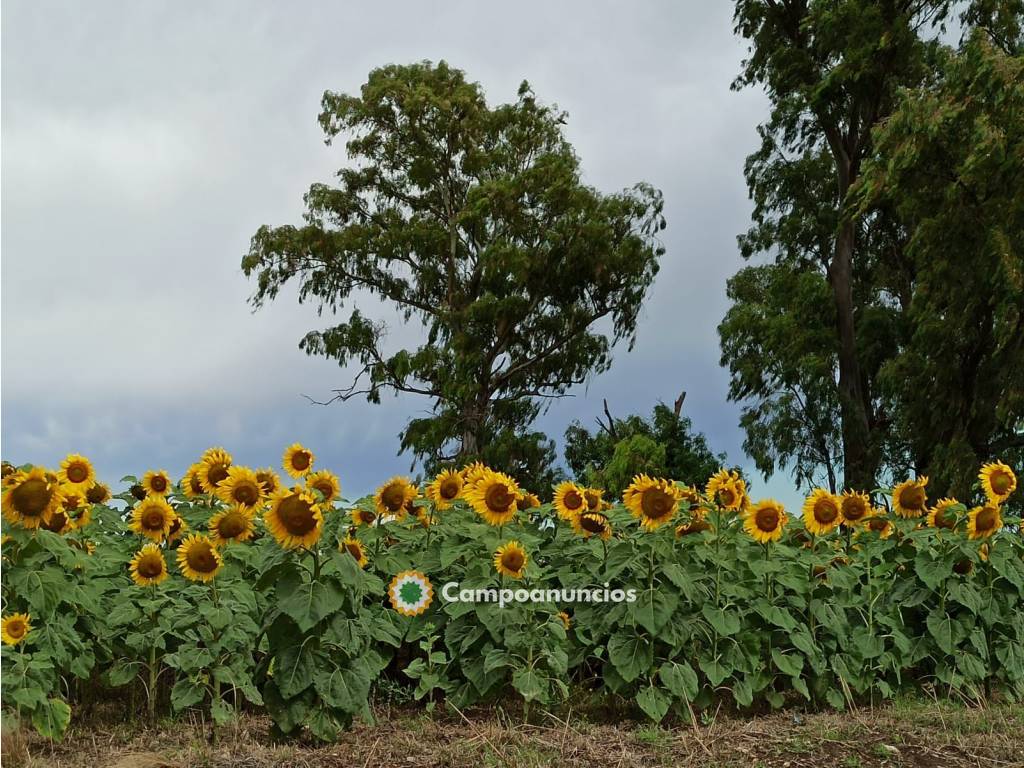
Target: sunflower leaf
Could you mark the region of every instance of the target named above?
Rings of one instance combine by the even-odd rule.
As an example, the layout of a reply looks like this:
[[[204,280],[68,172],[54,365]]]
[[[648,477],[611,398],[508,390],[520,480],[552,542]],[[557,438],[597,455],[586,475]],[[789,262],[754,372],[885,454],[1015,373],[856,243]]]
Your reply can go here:
[[[660,689],[654,686],[649,686],[641,691],[634,699],[642,711],[652,720],[657,723],[661,721],[666,715],[672,700]]]

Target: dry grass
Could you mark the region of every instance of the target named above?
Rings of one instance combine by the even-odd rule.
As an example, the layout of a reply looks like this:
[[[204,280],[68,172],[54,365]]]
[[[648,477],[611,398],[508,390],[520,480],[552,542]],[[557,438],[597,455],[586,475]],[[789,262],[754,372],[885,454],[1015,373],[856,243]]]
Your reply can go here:
[[[319,746],[305,741],[277,744],[268,737],[269,721],[261,717],[244,717],[221,731],[217,745],[209,744],[203,722],[172,721],[152,730],[100,723],[74,726],[63,743],[52,745],[36,737],[12,735],[32,755],[25,760],[23,747],[4,738],[4,768],[81,768],[328,768],[448,766],[538,768],[557,764],[561,768],[592,768],[642,766],[680,766],[790,768],[866,768],[878,766],[925,768],[1024,766],[1024,710],[1008,703],[973,709],[951,703],[918,701],[875,710],[816,714],[779,713],[743,719],[721,715],[700,726],[653,727],[630,722],[618,724],[595,723],[579,717],[546,715],[542,724],[527,725],[499,710],[427,715],[422,712],[382,712],[377,726],[358,725],[333,745]]]

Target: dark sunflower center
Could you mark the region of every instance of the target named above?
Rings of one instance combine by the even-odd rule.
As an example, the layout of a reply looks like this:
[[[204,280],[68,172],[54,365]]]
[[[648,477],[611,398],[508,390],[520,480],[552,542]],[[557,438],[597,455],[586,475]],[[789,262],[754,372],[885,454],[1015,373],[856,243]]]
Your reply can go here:
[[[678,533],[681,536],[696,534],[711,529],[710,524],[702,520],[694,520],[688,524],[679,528]]]
[[[73,483],[82,483],[88,478],[88,470],[82,463],[72,463],[67,470],[67,476],[69,481]]]
[[[211,485],[215,487],[219,485],[228,475],[228,465],[218,464],[210,467],[207,473],[208,480]]]
[[[1001,470],[995,470],[990,476],[990,484],[994,492],[998,495],[1003,495],[1009,492],[1012,486],[1012,482],[1010,476]]]
[[[842,503],[842,512],[845,518],[849,521],[854,522],[861,519],[867,512],[866,506],[860,498],[845,498]]]
[[[294,469],[302,471],[309,468],[311,461],[310,453],[303,451],[299,451],[293,454],[291,462]]]
[[[326,498],[330,498],[333,494],[333,487],[329,481],[321,480],[314,484],[313,487],[318,491]]]
[[[268,473],[257,473],[256,475],[258,483],[259,483],[265,493],[269,494],[273,492],[276,486],[273,477]]]
[[[598,510],[600,506],[600,497],[598,494],[591,492],[585,492],[585,496],[588,508],[592,511]]]
[[[172,521],[169,531],[169,536],[174,536],[181,528],[182,522],[181,518],[176,516]]]
[[[308,534],[316,528],[316,520],[312,506],[297,494],[292,494],[281,502],[278,512],[282,524],[289,534],[295,536],[302,536]]]
[[[259,490],[255,484],[249,482],[245,482],[235,487],[232,494],[236,502],[243,505],[250,506],[255,505],[259,499]]]
[[[106,499],[106,494],[104,488],[98,485],[94,485],[87,491],[86,496],[87,500],[91,503],[96,504],[103,503]]]
[[[441,483],[439,490],[441,498],[445,500],[451,500],[456,498],[461,490],[459,484],[456,480],[449,478]]]
[[[935,523],[936,527],[947,529],[952,529],[955,525],[956,521],[956,517],[954,513],[947,509],[940,509],[935,516]]]
[[[51,502],[53,491],[43,479],[33,478],[22,483],[11,492],[11,500],[14,507],[20,514],[26,517],[39,517]]]
[[[868,527],[875,532],[882,532],[888,527],[888,521],[883,518],[871,518],[868,522]]]
[[[155,578],[162,574],[164,567],[164,562],[162,556],[153,554],[142,556],[138,562],[137,570],[140,575],[146,578]]]
[[[404,488],[399,484],[395,483],[385,488],[381,495],[382,501],[384,505],[391,513],[395,513],[402,509],[405,503],[405,497]]]
[[[504,484],[499,482],[491,485],[487,488],[485,496],[485,502],[488,509],[497,513],[506,513],[515,501],[515,497],[510,493],[508,487]]]
[[[993,507],[986,507],[977,515],[976,522],[976,528],[980,531],[989,531],[996,527],[997,513]]]
[[[349,554],[356,559],[360,560],[362,556],[362,551],[361,547],[358,543],[354,542],[345,542],[345,547]]]
[[[523,568],[525,560],[524,554],[518,550],[510,550],[502,554],[501,562],[504,568],[512,572],[517,573]]]
[[[918,485],[913,485],[901,491],[899,498],[901,506],[909,510],[922,510],[927,499],[924,489]]]
[[[212,573],[217,569],[218,565],[216,557],[211,544],[204,541],[197,541],[188,550],[186,558],[188,564],[191,569],[199,573]]]
[[[189,483],[191,492],[195,494],[203,494],[203,488],[201,483],[197,475],[193,474],[189,478]]]
[[[770,533],[775,531],[778,526],[780,518],[779,512],[772,508],[764,508],[757,511],[755,515],[755,523],[759,530]]]
[[[641,506],[644,516],[649,519],[658,520],[667,516],[672,512],[673,500],[671,496],[665,492],[657,488],[651,488],[644,491],[641,500]]]
[[[566,507],[571,510],[577,509],[583,506],[585,502],[582,496],[574,490],[571,490],[566,493],[563,500]]]
[[[724,506],[730,506],[735,502],[736,496],[734,490],[728,487],[726,487],[719,490],[719,499]]]
[[[599,534],[604,532],[606,527],[605,519],[598,515],[586,514],[581,519],[580,524],[583,529],[592,534]]]
[[[376,519],[376,515],[372,512],[368,510],[359,510],[359,515],[360,519],[363,523],[368,525],[373,523]]]
[[[827,525],[833,523],[839,515],[839,511],[834,502],[824,497],[816,502],[813,509],[813,513],[816,521],[822,524]]]
[[[168,485],[167,479],[162,476],[156,476],[151,479],[150,485],[153,491],[160,493],[164,492],[167,489]]]
[[[7,631],[10,636],[16,639],[19,639],[27,633],[27,626],[23,619],[10,619],[7,624]]]
[[[234,539],[246,531],[246,522],[242,514],[235,512],[224,516],[218,523],[218,532],[220,536],[226,539]]]
[[[157,508],[153,508],[146,511],[142,517],[142,526],[148,530],[162,530],[165,523],[165,517],[163,511]]]
[[[56,533],[62,531],[68,522],[68,519],[62,511],[58,510],[52,514],[48,523],[43,523],[46,529]]]

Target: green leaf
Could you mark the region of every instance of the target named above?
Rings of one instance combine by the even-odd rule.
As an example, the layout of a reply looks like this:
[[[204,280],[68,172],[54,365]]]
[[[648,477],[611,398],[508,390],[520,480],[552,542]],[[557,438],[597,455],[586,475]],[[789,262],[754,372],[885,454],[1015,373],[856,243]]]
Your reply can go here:
[[[205,686],[194,682],[186,678],[182,678],[177,681],[173,687],[171,693],[171,704],[173,709],[177,711],[194,706],[199,703],[204,699],[206,692]]]
[[[776,648],[772,650],[772,659],[779,670],[784,674],[791,677],[799,677],[802,672],[803,666],[803,659],[799,656],[795,654],[785,654]]]
[[[630,611],[639,624],[652,634],[658,633],[671,618],[678,603],[678,597],[673,593],[655,589],[648,589],[640,593],[636,602],[631,604]]]
[[[920,550],[915,559],[915,571],[919,579],[929,587],[935,589],[947,579],[953,573],[953,562],[951,557],[933,558],[929,550]]]
[[[710,685],[715,689],[728,677],[732,670],[722,664],[719,659],[701,659],[699,663],[700,668],[708,679]]]
[[[295,584],[288,589],[287,597],[283,598],[279,605],[281,610],[293,619],[301,631],[305,632],[342,607],[345,596],[342,587],[333,579],[323,579],[319,581]],[[300,576],[296,575],[293,578],[302,580]]]
[[[302,643],[281,650],[274,659],[274,678],[282,696],[287,699],[296,696],[312,684],[315,670],[314,654],[306,649],[306,644]]]
[[[659,670],[659,677],[668,690],[677,697],[686,701],[693,701],[697,696],[699,689],[699,684],[697,674],[687,662],[665,662]]]
[[[531,668],[521,668],[516,671],[512,677],[513,686],[527,702],[538,700],[544,700],[546,697],[546,691],[542,680],[538,674]]]
[[[953,640],[953,622],[950,616],[940,609],[935,609],[927,616],[926,623],[929,632],[935,640],[939,648],[945,653],[950,654],[955,653],[955,646]]]
[[[647,673],[653,663],[653,649],[649,641],[644,637],[631,633],[620,633],[613,636],[609,641],[607,647],[610,661],[617,671],[626,682],[631,682],[641,675]]]
[[[733,635],[739,632],[741,625],[739,617],[734,613],[712,606],[709,604],[705,604],[702,609],[702,615],[712,626],[719,635],[725,637]]]
[[[666,715],[672,700],[662,691],[658,688],[654,686],[648,686],[640,691],[635,698],[636,703],[645,714],[656,723],[661,721]]]
[[[42,705],[36,708],[32,715],[32,722],[34,727],[42,736],[54,740],[58,740],[62,738],[69,724],[71,715],[71,707],[61,699],[55,698],[50,698]]]

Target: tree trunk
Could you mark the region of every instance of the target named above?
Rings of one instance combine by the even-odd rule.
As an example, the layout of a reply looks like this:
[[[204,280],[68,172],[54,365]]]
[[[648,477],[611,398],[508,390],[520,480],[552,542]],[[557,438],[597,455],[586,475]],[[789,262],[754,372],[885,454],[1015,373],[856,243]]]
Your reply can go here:
[[[855,237],[854,221],[846,221],[841,227],[836,242],[834,256],[829,268],[829,279],[833,292],[837,313],[837,326],[839,341],[839,391],[844,461],[844,487],[869,492],[874,486],[876,468],[870,432],[867,400],[863,385],[856,346],[852,281],[852,272]]]

